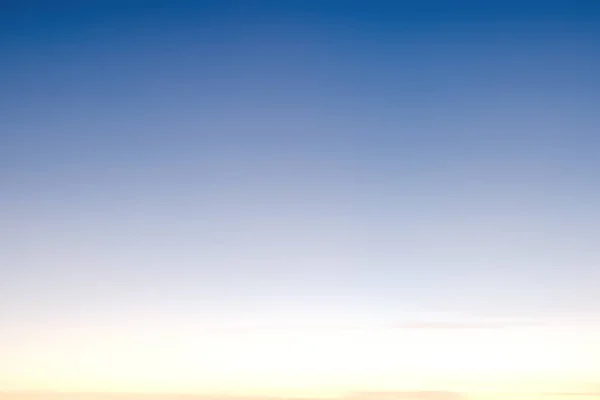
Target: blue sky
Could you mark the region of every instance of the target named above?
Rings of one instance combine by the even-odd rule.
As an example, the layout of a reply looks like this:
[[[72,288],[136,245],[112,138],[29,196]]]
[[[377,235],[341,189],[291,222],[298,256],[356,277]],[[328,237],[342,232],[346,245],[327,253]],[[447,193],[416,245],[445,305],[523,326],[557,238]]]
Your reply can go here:
[[[368,324],[465,319],[539,320],[566,323],[591,318],[600,311],[597,283],[600,279],[600,191],[599,42],[598,9],[586,2],[501,3],[424,2],[414,5],[373,2],[177,2],[90,5],[40,4],[3,6],[0,21],[2,37],[0,147],[1,208],[0,297],[0,348],[12,346],[14,334],[49,325],[58,330],[93,324],[103,327],[184,324],[254,323],[357,321]]]

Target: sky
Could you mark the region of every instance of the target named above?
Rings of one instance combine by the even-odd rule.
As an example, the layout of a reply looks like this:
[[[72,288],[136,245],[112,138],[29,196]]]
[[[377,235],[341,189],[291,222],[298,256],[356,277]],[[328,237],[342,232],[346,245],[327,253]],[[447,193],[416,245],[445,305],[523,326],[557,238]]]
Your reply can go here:
[[[484,391],[488,399],[501,392],[559,399],[572,392],[600,396],[600,249],[600,114],[600,6],[591,2],[352,1],[156,1],[50,2],[4,1],[0,7],[0,340],[0,391],[150,392],[272,396],[346,396],[350,393],[391,392],[402,398],[446,400]]]

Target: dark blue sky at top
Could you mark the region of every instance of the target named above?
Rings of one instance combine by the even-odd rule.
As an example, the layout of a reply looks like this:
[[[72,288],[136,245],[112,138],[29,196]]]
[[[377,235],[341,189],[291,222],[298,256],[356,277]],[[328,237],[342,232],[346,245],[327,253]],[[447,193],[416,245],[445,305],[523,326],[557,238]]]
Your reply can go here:
[[[444,102],[462,98],[469,93],[493,101],[508,96],[516,103],[523,100],[520,89],[534,93],[555,88],[557,93],[580,98],[596,97],[597,82],[594,78],[598,56],[593,50],[598,38],[598,7],[592,2],[471,2],[439,1],[409,2],[230,2],[67,2],[8,2],[2,14],[5,83],[4,100],[12,115],[28,118],[27,113],[55,100],[76,101],[81,98],[99,107],[144,107],[149,102],[160,108],[169,101],[174,108],[190,94],[198,101],[214,105],[221,96],[228,102],[272,95],[284,103],[297,101],[302,85],[312,85],[332,96],[344,98],[361,108],[360,101],[391,110],[395,109],[408,118],[435,118]],[[377,137],[390,137],[383,131],[369,134],[369,141],[377,147]],[[327,109],[330,98],[315,98],[315,106]],[[445,146],[452,135],[435,135]],[[411,142],[411,135],[395,135]],[[200,105],[195,111],[200,115],[206,111]],[[110,146],[110,134],[106,134],[106,144]],[[361,134],[356,145],[363,147]]]
[[[8,223],[0,231],[6,238],[0,287],[11,315],[71,314],[76,304],[110,314],[112,301],[133,312],[201,308],[219,314],[246,307],[311,312],[329,302],[342,314],[364,309],[390,317],[417,310],[536,315],[555,312],[573,316],[599,310],[595,292],[600,191],[599,130],[600,5],[593,1],[501,2],[434,1],[346,2],[342,1],[216,2],[13,2],[0,7],[0,135],[0,178],[3,183],[0,211]]]

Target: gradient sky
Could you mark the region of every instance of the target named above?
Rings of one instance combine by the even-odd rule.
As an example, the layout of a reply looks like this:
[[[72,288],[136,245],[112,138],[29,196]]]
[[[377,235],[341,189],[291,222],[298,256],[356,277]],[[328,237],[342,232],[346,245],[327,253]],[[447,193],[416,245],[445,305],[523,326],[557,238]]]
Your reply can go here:
[[[531,382],[564,380],[570,391],[600,380],[600,350],[595,336],[600,316],[600,5],[593,2],[470,2],[426,0],[417,2],[249,1],[4,2],[0,9],[0,218],[0,389],[130,390],[150,390],[243,391],[375,389],[397,390],[392,381],[413,368],[420,355],[405,356],[414,345],[431,355],[411,381],[450,385],[463,379],[431,370],[472,351],[473,342],[488,350],[490,376],[520,363],[518,355],[528,354]],[[533,323],[553,345],[537,348],[538,334],[520,332],[520,323]],[[563,369],[545,371],[542,360],[548,348]],[[451,323],[471,324],[457,337]],[[385,364],[386,354],[396,354],[403,363]],[[483,360],[467,357],[471,373]],[[326,363],[336,375],[313,368]],[[331,363],[319,361],[317,354],[326,354]],[[477,375],[477,388],[489,381]],[[343,370],[354,361],[361,368]],[[445,344],[433,352],[431,343]]]

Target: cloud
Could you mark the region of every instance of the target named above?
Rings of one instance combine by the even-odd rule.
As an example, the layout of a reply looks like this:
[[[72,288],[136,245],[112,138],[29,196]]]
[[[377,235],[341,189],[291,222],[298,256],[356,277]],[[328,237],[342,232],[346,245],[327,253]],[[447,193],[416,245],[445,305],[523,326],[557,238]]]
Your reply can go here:
[[[149,394],[120,394],[114,393],[110,394],[106,393],[62,393],[40,392],[19,392],[5,393],[0,392],[0,400],[74,400],[189,400],[291,400],[288,398],[253,396],[218,396],[196,395],[191,394],[187,395]],[[466,396],[460,393],[447,391],[393,391],[391,392],[363,392],[351,394],[338,400],[465,400]],[[294,400],[302,400],[300,397]]]
[[[356,400],[432,400],[465,400],[466,398],[464,394],[456,392],[444,391],[395,391],[391,392],[374,392],[360,393],[350,396],[349,399]]]
[[[574,397],[578,396],[583,397],[593,397],[600,398],[600,392],[564,392],[560,393],[545,393],[544,396],[563,396]]]
[[[600,399],[600,384],[596,383],[590,383],[586,384],[579,385],[579,390],[570,392],[560,392],[544,393],[543,396],[553,396],[576,397],[587,397],[596,398]]]
[[[535,322],[406,322],[393,325],[393,329],[412,329],[435,330],[439,329],[443,330],[466,329],[470,330],[477,329],[495,329],[500,328],[533,327],[542,326],[542,324]]]

